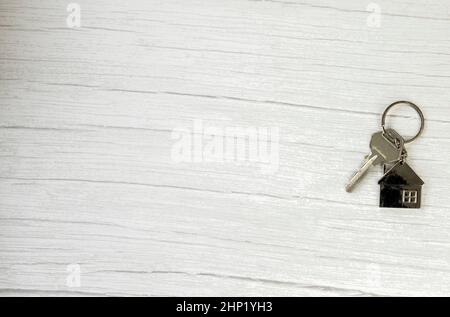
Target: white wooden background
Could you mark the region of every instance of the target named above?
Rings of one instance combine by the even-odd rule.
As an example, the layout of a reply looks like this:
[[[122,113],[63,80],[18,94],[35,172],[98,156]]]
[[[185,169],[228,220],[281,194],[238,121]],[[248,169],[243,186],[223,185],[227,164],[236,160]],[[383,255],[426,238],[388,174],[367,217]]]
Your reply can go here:
[[[68,1],[1,0],[0,7],[0,295],[178,295],[189,296],[274,295],[289,296],[340,295],[450,295],[450,14],[450,4],[447,0],[429,1],[382,0],[372,4],[368,1],[294,0],[177,0],[81,1],[81,28],[69,28],[66,22]],[[401,99],[413,100],[423,108],[428,124],[422,137],[408,147],[412,166],[425,181],[422,210],[379,209],[378,204],[380,170],[375,168],[351,195],[343,187],[368,151],[369,135],[379,129],[380,114],[389,103]],[[279,168],[275,174],[263,174],[257,164],[217,163],[176,163],[171,157],[173,129],[192,128],[195,119],[210,127],[275,127],[280,129]],[[398,112],[392,121],[402,133],[412,132],[417,125],[411,112]],[[81,286],[67,283],[70,268],[75,264],[81,267]],[[379,27],[373,22],[378,16],[373,8],[381,10]]]

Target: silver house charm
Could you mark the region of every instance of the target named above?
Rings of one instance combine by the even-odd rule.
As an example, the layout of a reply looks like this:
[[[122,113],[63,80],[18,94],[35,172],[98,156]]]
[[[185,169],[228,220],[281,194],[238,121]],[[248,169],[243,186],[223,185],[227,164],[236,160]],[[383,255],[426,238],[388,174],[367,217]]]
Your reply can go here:
[[[385,171],[385,175],[379,180],[380,190],[380,207],[397,208],[420,208],[421,204],[421,195],[422,187],[424,184],[423,180],[417,175],[407,163],[401,163],[399,162]]]

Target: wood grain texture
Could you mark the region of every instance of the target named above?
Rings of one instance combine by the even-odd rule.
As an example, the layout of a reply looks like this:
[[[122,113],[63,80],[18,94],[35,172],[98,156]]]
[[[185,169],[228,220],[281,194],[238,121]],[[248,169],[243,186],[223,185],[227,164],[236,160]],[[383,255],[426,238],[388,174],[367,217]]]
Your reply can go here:
[[[266,1],[220,0],[81,1],[81,29],[67,28],[67,1],[3,0],[0,4],[0,295],[114,295],[185,296],[278,295],[295,296],[450,295],[450,103],[450,3],[445,0],[412,2],[401,0],[375,2],[382,12],[379,28],[368,25],[368,3],[355,0]],[[395,210],[378,208],[380,170],[374,168],[353,194],[346,193],[343,186],[367,153],[370,134],[379,129],[380,114],[389,103],[403,98],[421,104],[428,122],[423,137],[408,147],[410,164],[425,181],[422,210]],[[173,129],[191,129],[196,119],[211,127],[277,127],[280,132],[278,172],[264,175],[257,164],[215,163],[175,163],[171,157]],[[407,134],[416,128],[415,117],[400,111],[391,121]],[[81,287],[67,286],[67,265],[75,263],[81,266]]]

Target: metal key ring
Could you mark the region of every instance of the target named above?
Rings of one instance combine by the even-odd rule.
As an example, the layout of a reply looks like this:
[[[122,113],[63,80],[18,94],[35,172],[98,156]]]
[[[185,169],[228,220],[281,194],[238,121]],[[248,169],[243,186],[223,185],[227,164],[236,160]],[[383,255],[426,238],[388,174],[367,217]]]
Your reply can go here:
[[[387,114],[389,110],[395,106],[400,104],[404,104],[409,106],[413,108],[418,114],[420,116],[421,124],[420,128],[418,132],[415,136],[410,139],[404,141],[404,144],[410,143],[417,139],[422,133],[424,129],[425,123],[424,115],[423,114],[419,107],[413,103],[408,101],[397,101],[388,106],[383,113],[381,125],[384,133],[386,133],[385,123]]]

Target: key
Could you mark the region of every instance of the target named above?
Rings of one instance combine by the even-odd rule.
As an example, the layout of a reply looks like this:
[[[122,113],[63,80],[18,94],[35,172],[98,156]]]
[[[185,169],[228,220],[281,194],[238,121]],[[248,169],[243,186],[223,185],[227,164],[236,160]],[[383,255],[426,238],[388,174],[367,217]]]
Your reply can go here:
[[[362,178],[366,174],[370,167],[384,163],[389,163],[399,161],[404,150],[404,140],[394,129],[386,129],[386,134],[382,131],[373,134],[370,143],[371,153],[367,156],[362,166],[350,180],[346,187],[346,192],[351,192],[354,187]]]

